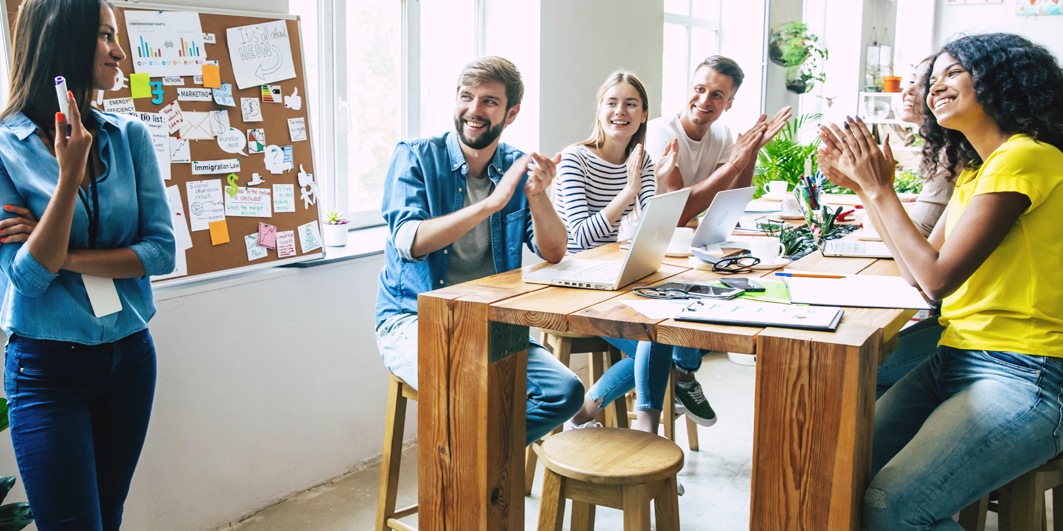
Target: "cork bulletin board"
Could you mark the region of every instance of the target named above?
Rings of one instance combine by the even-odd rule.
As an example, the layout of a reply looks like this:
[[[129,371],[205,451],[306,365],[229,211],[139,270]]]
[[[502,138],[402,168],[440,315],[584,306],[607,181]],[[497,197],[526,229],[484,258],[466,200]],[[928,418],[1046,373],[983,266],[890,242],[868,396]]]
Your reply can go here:
[[[179,256],[184,245],[184,268],[166,276],[152,278],[155,285],[172,285],[323,257],[320,205],[313,156],[299,20],[295,16],[243,13],[143,4],[116,9],[119,42],[127,57],[119,64],[125,80],[120,90],[105,93],[95,101],[97,109],[136,115],[153,126],[157,152],[165,146],[170,150],[169,179],[164,182],[171,199],[181,197],[180,214],[173,214],[176,225],[183,215],[188,229],[182,246],[181,228],[176,228]],[[201,72],[202,65],[190,66],[204,57],[208,63],[216,62],[221,84],[230,84],[233,106],[223,105],[205,80],[189,75],[164,77],[148,71],[151,94],[146,97],[131,98],[134,87],[142,96],[144,76],[136,76],[133,61],[174,53],[171,43],[192,55],[182,68]],[[204,37],[200,42],[159,37],[156,42],[132,41],[127,28],[127,17],[173,17],[174,12],[179,17],[197,17]],[[243,63],[240,89],[230,54],[227,30],[256,25],[256,29],[236,33],[249,37],[254,30],[267,41],[249,53],[269,55],[256,70]],[[5,0],[5,45],[9,50],[18,2],[14,0]],[[174,115],[163,110],[176,101],[187,124],[171,132],[164,119]],[[271,80],[263,71],[284,73],[295,74],[291,79]],[[291,52],[289,66],[283,42],[285,28]],[[247,85],[256,76],[266,75],[267,84]],[[256,121],[250,100],[257,102],[261,121]],[[245,144],[241,152],[236,134],[243,137]],[[228,130],[218,114],[227,114]],[[244,104],[248,104],[249,120],[245,121]],[[257,245],[261,233],[265,246]],[[169,139],[160,138],[164,129]]]

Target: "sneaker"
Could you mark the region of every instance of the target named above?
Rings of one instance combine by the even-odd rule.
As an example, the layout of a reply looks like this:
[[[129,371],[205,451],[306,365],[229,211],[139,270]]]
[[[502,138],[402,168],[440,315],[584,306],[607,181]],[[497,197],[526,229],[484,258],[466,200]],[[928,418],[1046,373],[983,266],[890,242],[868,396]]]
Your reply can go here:
[[[601,423],[592,420],[582,424],[574,424],[570,419],[564,423],[563,431],[592,428],[599,428],[603,427]]]
[[[717,417],[715,413],[704,394],[701,384],[695,380],[689,387],[680,384],[683,382],[677,382],[675,386],[675,393],[678,401],[683,403],[684,408],[684,413],[696,423],[706,427],[714,425],[717,421]]]
[[[677,480],[677,492],[678,496],[683,496],[685,493],[685,489],[682,483],[682,482]]]
[[[674,400],[674,408],[676,416],[680,416],[687,413],[686,407],[684,406],[682,402],[679,398],[678,394],[676,394]]]

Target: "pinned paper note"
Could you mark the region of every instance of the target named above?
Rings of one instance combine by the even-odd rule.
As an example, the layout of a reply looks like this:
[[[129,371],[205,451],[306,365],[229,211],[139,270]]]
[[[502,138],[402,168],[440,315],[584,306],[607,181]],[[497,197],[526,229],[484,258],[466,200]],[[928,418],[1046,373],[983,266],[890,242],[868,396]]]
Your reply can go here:
[[[184,123],[183,113],[178,102],[174,101],[160,110],[160,114],[166,117],[167,121],[169,135],[172,134],[180,130],[180,129]]]
[[[282,103],[281,86],[273,85],[263,85],[260,87],[261,93],[261,98],[263,103]]]
[[[183,139],[188,140],[213,140],[214,138],[212,126],[210,120],[211,112],[184,111],[183,116],[184,122],[179,130],[178,136]]]
[[[260,247],[264,247],[270,249],[276,249],[277,227],[265,223],[259,222],[258,227],[258,238],[257,243]]]
[[[218,65],[206,64],[202,66],[203,86],[207,88],[221,88],[220,75],[220,70]]]
[[[322,247],[321,239],[317,220],[298,227],[299,236],[302,253],[305,254],[309,252]]]
[[[207,44],[216,44],[216,37],[214,33],[204,33],[203,38],[203,42]]]
[[[116,98],[114,99],[107,99],[103,101],[105,111],[107,112],[125,114],[138,114],[131,98]]]
[[[151,91],[149,74],[144,73],[136,73],[130,75],[130,80],[131,96],[133,99],[144,98],[149,98],[152,96]]]
[[[214,246],[227,243],[230,241],[228,231],[226,219],[221,220],[209,223],[209,228],[212,245]]]
[[[276,248],[279,258],[283,258],[287,257],[296,256],[295,237],[294,231],[284,231],[276,233]]]
[[[166,117],[160,113],[137,112],[137,115],[141,121],[150,127],[160,127],[164,129],[168,129],[168,125]]]
[[[305,122],[304,118],[300,117],[301,118],[291,118],[287,120],[289,130],[292,142],[294,142],[307,140],[307,136]]]
[[[268,171],[273,174],[279,174],[292,169],[292,163],[284,161],[284,152],[280,147],[273,145],[265,147],[264,154],[266,167]]]
[[[293,94],[289,96],[285,96],[284,101],[285,107],[297,111],[301,109],[302,103],[302,98],[298,94],[298,87],[294,87]]]
[[[253,173],[251,181],[247,183],[247,186],[254,186],[265,183],[265,181],[259,173]]]
[[[194,75],[193,78],[193,83],[198,85],[202,85],[203,83],[203,76],[201,75]]]
[[[293,163],[293,155],[292,146],[288,145],[289,146],[283,146],[281,147],[283,154],[283,162],[287,163]],[[289,169],[293,165],[289,164]]]
[[[290,39],[286,22],[280,20],[270,22],[227,29],[227,42],[234,75],[239,89],[271,83],[296,77],[292,55]]]
[[[317,188],[312,174],[305,173],[305,171],[302,164],[300,164],[300,170],[298,174],[298,181],[301,191],[300,197],[304,202],[304,208],[309,209],[309,206],[315,204]]]
[[[171,163],[191,163],[189,141],[182,139],[170,137],[169,139],[170,153],[170,159]]]
[[[194,12],[129,10],[124,12],[134,71],[156,77],[189,75],[198,74],[207,58],[202,46],[203,35],[199,14]]]
[[[158,161],[160,172],[164,180],[170,180],[171,176],[170,165],[171,164],[169,146],[169,137],[164,125],[159,124],[157,125],[149,125],[149,129]]]
[[[268,249],[258,245],[258,234],[256,233],[245,236],[245,244],[247,251],[248,260],[252,261],[263,258],[268,257]]]
[[[216,136],[226,133],[231,129],[228,110],[216,110],[210,112],[211,135]]]
[[[264,129],[247,129],[247,142],[248,152],[251,154],[258,154],[263,152],[266,146],[265,141],[265,134]]]
[[[271,190],[268,188],[254,188],[244,187],[238,189],[237,193],[233,196],[225,195],[225,212],[226,216],[240,217],[258,217],[267,218],[272,217],[271,204]]]
[[[188,220],[185,214],[178,184],[166,188],[171,212],[171,216],[174,228],[175,242],[176,249],[181,252],[192,247],[192,243],[188,225]]]
[[[290,212],[296,212],[294,185],[290,184],[273,184],[273,209],[275,213]]]
[[[242,131],[235,129],[230,129],[217,137],[217,141],[220,148],[229,153],[248,155],[243,151],[246,144],[246,139]]]
[[[240,173],[240,159],[223,159],[225,160],[201,161],[192,161],[192,171],[193,175],[201,175],[230,173]]]
[[[185,84],[184,77],[178,76],[162,76],[162,82],[164,86],[184,86]]]
[[[186,189],[189,207],[189,217],[192,231],[208,230],[210,222],[225,220],[224,211],[225,207],[222,197],[221,182],[218,178],[200,181],[190,181],[186,183]]]
[[[241,107],[242,117],[244,122],[263,122],[259,100],[255,98],[241,98]]]
[[[213,101],[212,90],[208,88],[197,88],[192,87],[188,88],[177,88],[178,101]]]
[[[232,91],[232,84],[226,83],[221,83],[221,87],[219,88],[212,89],[215,102],[220,105],[233,107],[236,105],[234,99]]]

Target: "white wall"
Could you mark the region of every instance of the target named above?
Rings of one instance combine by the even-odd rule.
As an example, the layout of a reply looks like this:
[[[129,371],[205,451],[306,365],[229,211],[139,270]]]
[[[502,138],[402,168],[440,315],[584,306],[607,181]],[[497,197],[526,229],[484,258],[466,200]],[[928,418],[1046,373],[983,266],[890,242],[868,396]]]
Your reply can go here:
[[[764,2],[756,0],[745,2],[734,2],[724,1],[721,7],[720,54],[735,60],[743,70],[745,77],[732,106],[720,119],[731,128],[733,136],[746,131],[754,124],[761,111],[761,89],[764,66],[763,54],[764,44]],[[772,114],[778,109],[768,109]]]
[[[540,108],[540,0],[504,0],[486,2],[485,24],[486,28],[484,55],[498,55],[513,61],[521,73],[526,88],[518,117],[506,130],[502,138],[504,142],[526,152],[538,151],[540,130],[539,124]],[[513,21],[519,21],[519,29],[515,31]]]
[[[1050,49],[1059,60],[1063,60],[1063,16],[1015,16],[1015,3],[1010,0],[1000,4],[962,5],[946,5],[945,0],[936,0],[937,8],[935,27],[935,49],[939,48],[952,38],[960,34],[970,34],[986,32],[1006,32],[1019,34]]]
[[[542,41],[541,54],[540,151],[552,154],[571,144],[586,139],[592,132],[595,116],[597,90],[609,74],[620,67],[635,72],[649,92],[651,119],[659,114],[662,83],[663,33],[663,0],[541,0]]]
[[[264,279],[158,301],[158,312],[150,325],[158,356],[157,388],[148,435],[125,509],[124,529],[162,531],[204,530],[217,528],[286,496],[332,478],[381,453],[388,377],[376,348],[373,329],[376,280],[384,259],[379,256],[306,269],[272,269]],[[0,436],[0,471],[10,475],[17,470],[8,435]],[[415,436],[416,405],[410,404],[406,436]],[[25,501],[20,482],[8,501]]]

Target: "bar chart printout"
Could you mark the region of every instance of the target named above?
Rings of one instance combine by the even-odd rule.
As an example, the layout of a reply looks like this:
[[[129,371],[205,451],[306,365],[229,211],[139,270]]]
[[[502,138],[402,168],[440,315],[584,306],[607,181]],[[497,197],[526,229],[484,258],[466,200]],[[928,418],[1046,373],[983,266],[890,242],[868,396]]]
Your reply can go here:
[[[146,73],[152,77],[201,75],[202,66],[207,60],[203,47],[203,35],[198,13],[189,12],[143,11],[126,10],[124,14],[131,47],[134,69],[135,73]]]

